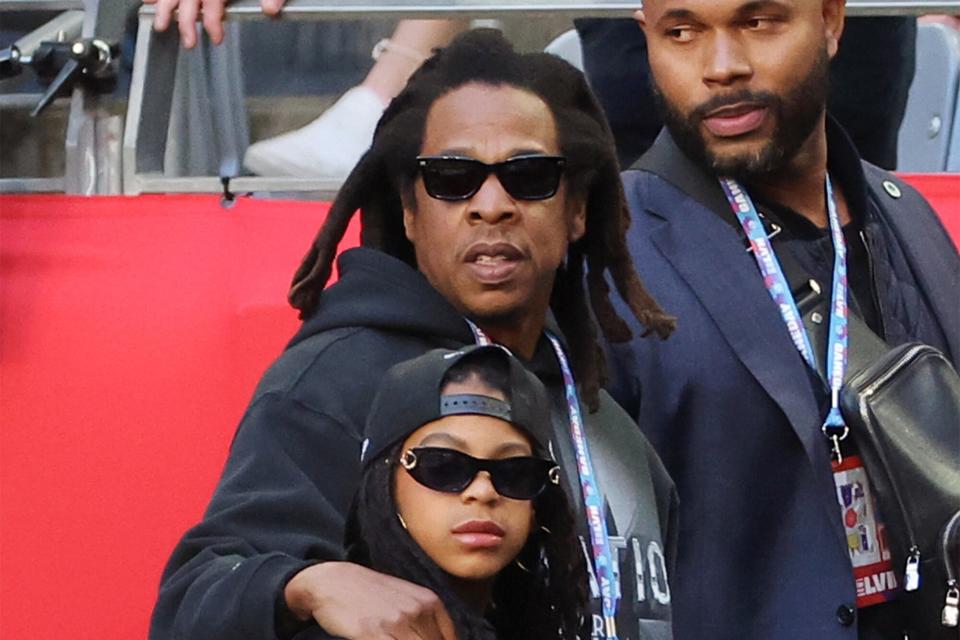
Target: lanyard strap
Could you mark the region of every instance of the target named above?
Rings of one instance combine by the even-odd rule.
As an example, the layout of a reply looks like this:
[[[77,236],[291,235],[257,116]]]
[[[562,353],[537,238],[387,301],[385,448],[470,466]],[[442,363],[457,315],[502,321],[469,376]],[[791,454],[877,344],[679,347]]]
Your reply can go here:
[[[619,586],[615,573],[616,569],[615,560],[606,525],[603,496],[599,489],[585,433],[578,395],[571,367],[558,338],[548,331],[546,334],[555,352],[562,374],[570,428],[577,461],[577,467],[590,535],[591,547],[601,598],[605,637],[609,640],[617,640],[615,617],[620,599]],[[467,320],[479,345],[488,345],[492,342],[481,329],[472,322]]]
[[[825,195],[834,253],[833,280],[831,290],[831,312],[826,359],[826,373],[831,395],[831,408],[820,430],[832,442],[832,453],[838,462],[843,461],[839,443],[849,434],[839,407],[839,396],[847,367],[848,345],[848,305],[847,252],[831,181],[828,174],[825,180]],[[816,356],[789,285],[767,235],[755,206],[749,196],[735,180],[721,177],[720,184],[747,237],[769,294],[778,308],[796,347],[809,366],[816,372]]]

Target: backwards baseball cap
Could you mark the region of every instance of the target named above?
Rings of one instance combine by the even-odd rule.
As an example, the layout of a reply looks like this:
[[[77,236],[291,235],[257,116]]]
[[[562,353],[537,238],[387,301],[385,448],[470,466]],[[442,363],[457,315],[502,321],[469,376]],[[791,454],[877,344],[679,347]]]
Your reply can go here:
[[[392,446],[425,424],[453,415],[480,415],[491,416],[509,422],[529,435],[543,451],[548,451],[552,433],[549,399],[544,385],[503,347],[495,345],[465,347],[455,351],[438,349],[396,365],[389,369],[379,388],[367,420],[361,460],[366,467]],[[501,359],[507,370],[506,401],[482,395],[469,394],[441,395],[441,388],[449,371],[464,360]]]

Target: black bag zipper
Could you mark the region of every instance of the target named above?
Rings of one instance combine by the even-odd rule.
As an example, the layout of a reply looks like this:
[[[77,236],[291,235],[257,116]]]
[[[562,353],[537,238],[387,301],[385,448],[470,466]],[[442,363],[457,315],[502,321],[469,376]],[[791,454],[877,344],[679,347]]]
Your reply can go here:
[[[907,534],[908,549],[904,573],[904,591],[916,591],[920,585],[920,568],[921,552],[917,543],[912,523],[907,516],[907,509],[899,486],[895,477],[888,471],[891,467],[887,458],[886,451],[878,447],[876,451],[879,458],[896,503],[903,529]],[[867,400],[893,376],[915,359],[918,354],[928,349],[926,345],[912,343],[891,350],[875,367],[881,372],[863,385],[864,390],[860,395],[858,410],[865,425],[869,425],[873,431],[873,422],[867,408]],[[884,517],[889,518],[891,514],[885,513]]]
[[[945,603],[942,611],[941,622],[944,627],[956,628],[960,622],[960,590],[953,560],[950,550],[951,544],[960,546],[960,510],[958,510],[945,525],[941,538],[942,559],[945,565],[947,577]],[[960,558],[956,558],[957,563],[960,564]]]
[[[863,228],[858,232],[864,248],[867,261],[871,292],[877,313],[878,333],[879,336],[886,336],[886,329],[884,319],[884,308],[879,291],[874,260],[871,247],[872,235],[867,229],[865,223]]]

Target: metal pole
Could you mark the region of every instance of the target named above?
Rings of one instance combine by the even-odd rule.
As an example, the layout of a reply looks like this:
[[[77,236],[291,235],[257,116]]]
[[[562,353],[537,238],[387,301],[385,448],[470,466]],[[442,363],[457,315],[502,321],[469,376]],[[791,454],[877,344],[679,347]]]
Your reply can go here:
[[[121,159],[122,117],[110,112],[111,97],[92,94],[80,85],[74,89],[68,122],[65,146],[66,161],[64,185],[66,193],[87,195],[102,194],[117,194],[122,192],[122,163]],[[137,0],[84,0],[84,21],[81,35],[85,38],[96,37],[106,41],[117,42],[123,37],[126,16],[138,6]]]

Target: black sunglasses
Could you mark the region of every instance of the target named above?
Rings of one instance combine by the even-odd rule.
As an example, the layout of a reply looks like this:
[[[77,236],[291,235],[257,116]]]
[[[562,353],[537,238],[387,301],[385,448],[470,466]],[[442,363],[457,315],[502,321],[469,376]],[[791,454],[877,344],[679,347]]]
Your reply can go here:
[[[511,197],[521,200],[540,200],[552,197],[557,191],[565,162],[565,157],[546,155],[523,155],[512,157],[499,163],[487,164],[474,158],[454,156],[420,156],[416,158],[426,191],[433,198],[451,201],[467,200],[477,193],[491,172],[495,173],[502,186]]]
[[[555,462],[534,457],[512,457],[501,459],[479,459],[453,449],[437,447],[418,447],[405,451],[398,461],[416,481],[433,490],[451,493],[460,493],[471,484],[479,471],[488,471],[496,492],[505,497],[520,500],[530,500],[538,496],[550,483],[559,484],[560,471]]]

